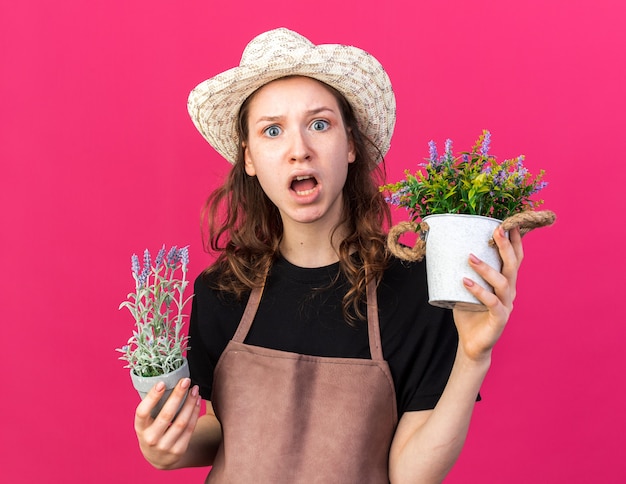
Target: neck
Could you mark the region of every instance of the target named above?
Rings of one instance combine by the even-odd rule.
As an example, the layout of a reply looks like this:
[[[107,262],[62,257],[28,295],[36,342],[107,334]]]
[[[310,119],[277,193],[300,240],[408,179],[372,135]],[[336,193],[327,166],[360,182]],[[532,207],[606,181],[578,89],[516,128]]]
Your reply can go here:
[[[334,263],[339,260],[338,251],[340,244],[346,236],[346,232],[345,228],[340,227],[333,233],[332,229],[324,231],[314,224],[298,224],[298,226],[290,227],[284,227],[283,239],[280,244],[280,250],[283,257],[296,266],[307,268],[323,267]]]

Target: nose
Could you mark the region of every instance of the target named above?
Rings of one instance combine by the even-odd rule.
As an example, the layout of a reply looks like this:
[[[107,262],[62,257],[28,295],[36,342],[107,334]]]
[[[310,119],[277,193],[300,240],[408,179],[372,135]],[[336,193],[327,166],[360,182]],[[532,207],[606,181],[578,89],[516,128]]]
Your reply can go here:
[[[311,152],[310,148],[306,134],[299,130],[295,130],[297,131],[293,132],[290,141],[291,141],[290,148],[290,158],[292,162],[303,161],[309,161],[311,157]]]

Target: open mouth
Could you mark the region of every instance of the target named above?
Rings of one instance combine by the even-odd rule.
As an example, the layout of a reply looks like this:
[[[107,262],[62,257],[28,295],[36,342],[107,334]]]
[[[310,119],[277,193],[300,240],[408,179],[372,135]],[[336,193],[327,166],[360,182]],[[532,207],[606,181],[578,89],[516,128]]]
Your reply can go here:
[[[313,193],[318,183],[314,176],[307,175],[305,176],[299,176],[295,177],[291,184],[290,188],[299,196],[305,196]]]

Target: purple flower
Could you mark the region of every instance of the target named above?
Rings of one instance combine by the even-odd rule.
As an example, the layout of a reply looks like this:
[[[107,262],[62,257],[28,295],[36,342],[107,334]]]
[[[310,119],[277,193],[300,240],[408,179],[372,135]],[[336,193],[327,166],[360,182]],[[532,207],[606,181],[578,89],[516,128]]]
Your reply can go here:
[[[161,249],[159,251],[156,257],[155,262],[155,266],[156,270],[158,270],[162,263],[165,256],[165,245],[163,245]]]
[[[396,206],[400,206],[401,203],[399,194],[400,193],[396,192],[391,194],[391,196],[385,197],[385,201],[388,203]]]
[[[178,250],[177,251],[177,246],[172,246],[172,247],[168,253],[166,258],[168,266],[172,267],[176,265],[180,260],[180,254]]]
[[[430,162],[435,166],[438,162],[438,155],[437,151],[436,144],[433,139],[428,143],[429,145],[429,156]]]
[[[138,277],[137,282],[137,287],[140,288],[145,286],[147,282],[149,274],[150,274],[150,268],[148,267],[149,268],[144,267],[141,273]]]
[[[138,256],[134,253],[131,258],[131,270],[134,275],[137,276],[139,275],[140,265]]]
[[[485,130],[480,152],[481,152],[481,155],[486,156],[488,153],[490,145],[491,135],[489,131]]]
[[[445,143],[445,148],[444,161],[450,163],[453,161],[452,145],[452,141],[451,139],[447,139]]]
[[[515,173],[515,177],[514,181],[518,186],[522,185],[525,179],[528,174],[528,170],[526,168],[522,167]]]
[[[495,185],[500,187],[503,186],[506,181],[507,177],[507,173],[505,170],[501,170],[494,176],[493,181]]]
[[[409,188],[407,187],[402,187],[402,188],[395,192],[391,194],[391,196],[385,198],[386,202],[396,206],[401,206],[402,204],[402,198],[409,192]]]
[[[538,192],[548,186],[548,182],[544,181],[541,181],[533,190],[531,193],[531,195],[532,195]]]
[[[188,246],[187,246],[185,247],[184,247],[179,250],[179,254],[182,262],[183,270],[186,269],[186,268],[189,263],[189,257]]]
[[[151,257],[150,253],[148,249],[145,249],[144,254],[143,260],[144,266],[144,272],[147,268],[149,271],[151,264]]]

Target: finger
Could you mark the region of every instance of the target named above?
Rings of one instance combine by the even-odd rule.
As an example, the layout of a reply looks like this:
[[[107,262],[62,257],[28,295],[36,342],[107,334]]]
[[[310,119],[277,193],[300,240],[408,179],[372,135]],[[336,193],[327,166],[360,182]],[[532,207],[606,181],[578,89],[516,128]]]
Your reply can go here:
[[[185,452],[192,435],[199,417],[201,398],[199,394],[198,386],[194,386],[190,391],[184,403],[175,419],[167,430],[163,439],[163,443],[171,448],[174,453]]]
[[[163,382],[159,382],[150,389],[148,393],[136,408],[135,417],[135,429],[140,430],[149,426],[152,422],[151,412],[156,406],[163,395],[165,390],[165,385]]]
[[[180,421],[180,422],[188,424],[192,423],[195,427],[195,420],[198,419],[201,400],[199,393],[199,388],[196,384],[190,390],[184,403],[174,421],[173,425]]]
[[[502,262],[502,274],[509,279],[511,287],[515,287],[517,275],[523,256],[523,250],[521,242],[521,237],[517,228],[511,230],[508,238],[501,226],[494,231],[493,238],[497,245]]]
[[[483,289],[485,293],[495,297],[500,302],[506,306],[512,305],[513,300],[515,296],[514,291],[514,278],[512,280],[474,255],[470,253],[469,263],[473,270],[484,279],[487,283],[493,287],[495,294],[490,291],[485,290],[479,284],[475,284],[480,288]],[[491,307],[491,306],[481,300],[486,306]],[[491,301],[491,296],[487,298]]]
[[[469,278],[464,278],[463,283],[466,289],[483,304],[487,307],[488,312],[469,312],[465,314],[461,310],[454,308],[454,317],[459,329],[459,337],[463,344],[466,354],[475,356],[484,355],[486,351],[490,350],[500,337],[507,323],[509,313],[498,297]],[[460,322],[464,327],[459,326]]]
[[[489,280],[490,283],[506,305],[512,304],[516,294],[517,276],[521,262],[518,257],[520,253],[523,257],[521,242],[518,229],[513,229],[510,234],[514,241],[511,241],[504,231],[501,226],[494,231],[493,236],[499,252],[502,263],[501,273],[505,280]]]
[[[517,257],[519,264],[523,261],[524,257],[524,253],[521,233],[519,228],[515,228],[510,231],[509,236],[510,241],[513,247]]]
[[[191,381],[189,377],[180,379],[160,411],[155,420],[155,422],[168,427],[175,418],[183,403],[188,393],[191,383]]]
[[[463,279],[463,283],[466,289],[480,301],[484,305],[489,308],[495,307],[499,302],[499,300],[496,295],[487,290],[479,284],[469,278],[465,277]]]

